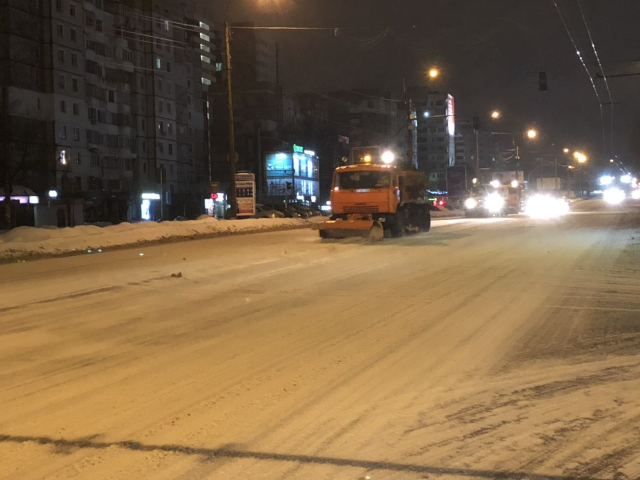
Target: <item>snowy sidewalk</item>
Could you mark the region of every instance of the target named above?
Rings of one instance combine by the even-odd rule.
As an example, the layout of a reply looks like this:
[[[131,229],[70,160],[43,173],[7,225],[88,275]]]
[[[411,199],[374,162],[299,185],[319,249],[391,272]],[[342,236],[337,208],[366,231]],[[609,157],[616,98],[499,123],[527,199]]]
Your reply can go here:
[[[313,217],[309,220],[293,219],[266,219],[218,220],[211,218],[190,221],[172,222],[123,223],[106,227],[88,226],[79,226],[71,228],[51,228],[19,227],[0,235],[0,260],[18,259],[71,254],[84,251],[99,252],[107,248],[119,248],[167,241],[193,239],[234,234],[240,234],[310,227],[312,223],[323,220],[323,217]]]

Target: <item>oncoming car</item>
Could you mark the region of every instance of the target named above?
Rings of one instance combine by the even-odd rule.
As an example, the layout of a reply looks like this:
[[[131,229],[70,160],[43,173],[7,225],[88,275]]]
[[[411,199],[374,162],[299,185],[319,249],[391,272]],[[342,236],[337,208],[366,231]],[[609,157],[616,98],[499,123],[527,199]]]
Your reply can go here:
[[[465,217],[474,217],[503,216],[511,214],[516,214],[520,212],[520,195],[518,189],[503,185],[498,187],[477,185],[472,188],[468,197],[464,203]]]

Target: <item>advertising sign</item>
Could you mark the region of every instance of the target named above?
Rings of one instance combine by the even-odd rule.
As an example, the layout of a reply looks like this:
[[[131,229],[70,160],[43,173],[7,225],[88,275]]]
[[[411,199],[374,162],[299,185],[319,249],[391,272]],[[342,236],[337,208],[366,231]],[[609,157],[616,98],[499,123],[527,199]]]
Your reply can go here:
[[[255,175],[251,173],[242,173],[236,175],[236,198],[238,210],[237,214],[239,217],[244,216],[252,216],[256,213],[255,188]]]
[[[447,189],[449,197],[462,197],[466,195],[467,189],[467,182],[466,165],[459,166],[447,167],[446,173],[447,175]]]
[[[447,95],[447,111],[446,116],[447,114],[448,130],[449,136],[455,136],[455,103],[453,95]]]

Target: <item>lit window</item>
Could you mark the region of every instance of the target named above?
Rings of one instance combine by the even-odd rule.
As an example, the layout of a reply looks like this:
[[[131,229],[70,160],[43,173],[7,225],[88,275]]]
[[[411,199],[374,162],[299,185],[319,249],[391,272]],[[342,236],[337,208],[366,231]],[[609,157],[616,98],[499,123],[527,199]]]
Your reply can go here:
[[[159,57],[156,59],[156,63],[157,69],[161,69],[161,59]]]

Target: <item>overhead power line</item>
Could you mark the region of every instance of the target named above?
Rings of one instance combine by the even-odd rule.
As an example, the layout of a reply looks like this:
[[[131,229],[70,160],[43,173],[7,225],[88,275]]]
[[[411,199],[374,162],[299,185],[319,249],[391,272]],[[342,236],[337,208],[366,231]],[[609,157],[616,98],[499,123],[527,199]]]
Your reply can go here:
[[[594,79],[585,62],[581,52],[572,34],[556,0],[552,0],[556,10],[561,20],[566,32],[570,39],[576,53],[582,65],[588,76],[598,102],[600,110],[603,143],[603,147],[605,151],[607,150],[605,126],[603,108],[603,103],[598,92]]]
[[[611,116],[610,123],[610,131],[611,135],[610,137],[611,155],[615,154],[614,143],[614,102],[609,85],[609,83],[597,50],[595,44],[591,31],[588,24],[587,19],[580,0],[576,0],[581,13],[582,19],[584,23],[592,48],[601,71],[604,77],[604,80],[610,101],[610,112]]]

